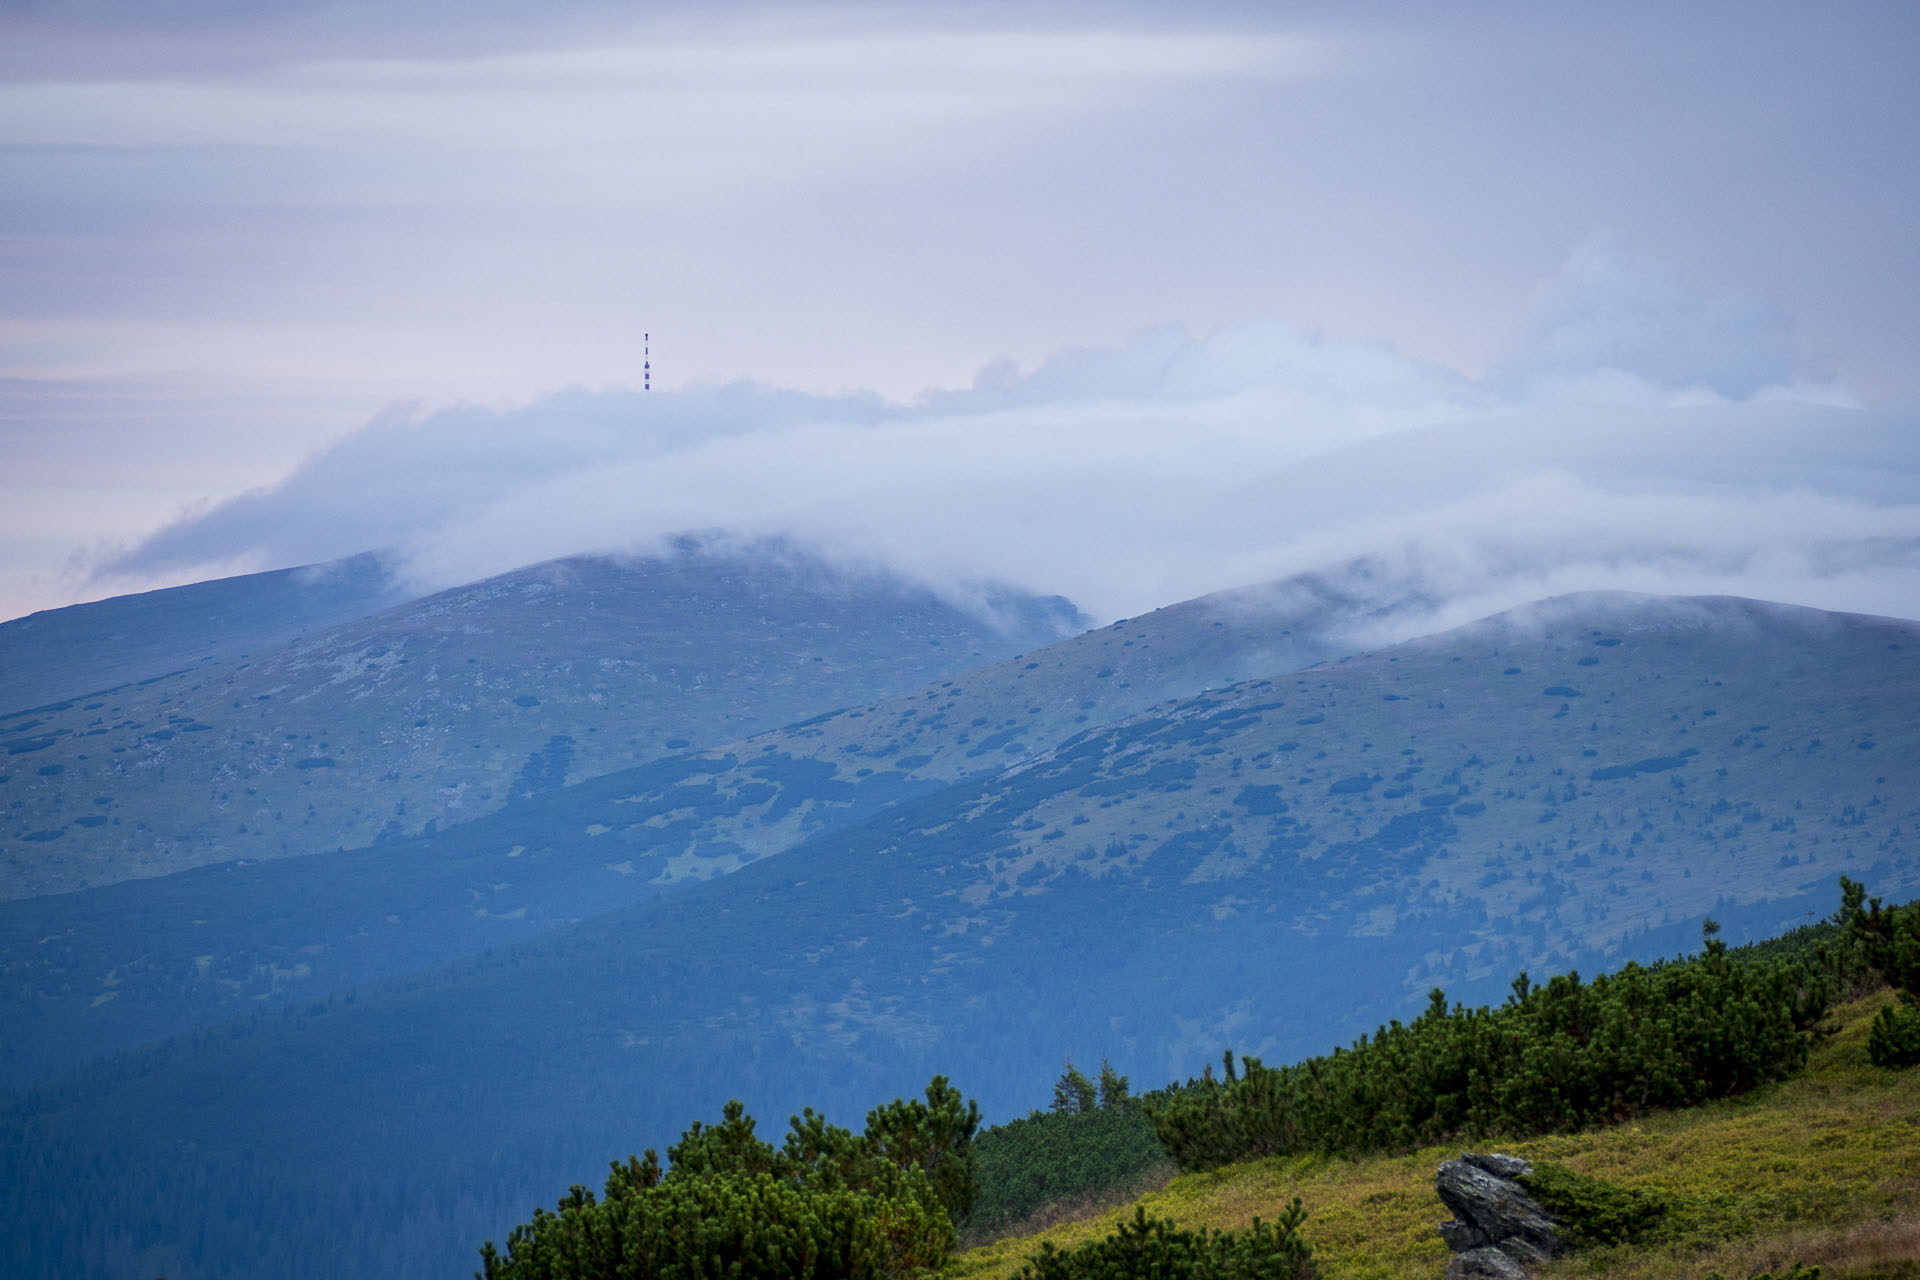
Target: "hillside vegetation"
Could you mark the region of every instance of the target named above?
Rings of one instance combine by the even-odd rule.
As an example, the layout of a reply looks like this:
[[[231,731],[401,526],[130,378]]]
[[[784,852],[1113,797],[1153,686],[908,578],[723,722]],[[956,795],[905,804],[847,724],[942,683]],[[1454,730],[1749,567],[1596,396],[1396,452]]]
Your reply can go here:
[[[853,572],[767,546],[740,554],[690,542],[656,559],[579,558],[542,564],[450,590],[286,642],[33,709],[0,708],[0,900],[62,892],[244,858],[278,858],[362,847],[468,821],[531,795],[662,756],[724,744],[835,708],[895,694],[1051,642],[1085,623],[1063,599],[1003,594],[995,619],[970,613],[899,577]]]
[[[0,623],[0,713],[11,713],[186,670],[265,648],[398,605],[420,594],[397,580],[379,555],[364,554],[330,562],[211,580],[42,611]]]
[[[485,656],[543,610],[593,606],[568,636],[541,635],[546,667],[520,671],[515,702],[496,689],[492,708],[510,719],[486,732],[530,750],[503,808],[489,787],[453,796],[462,821],[405,836],[401,814],[373,845],[255,861],[253,857],[0,904],[0,1016],[21,1033],[0,1046],[0,1092],[26,1086],[98,1055],[472,955],[735,870],[962,779],[986,777],[1058,740],[1249,674],[1324,658],[1338,593],[1308,581],[1268,592],[1222,592],[943,679],[905,696],[842,707],[709,751],[696,713],[718,709],[730,733],[749,721],[718,689],[738,647],[764,648],[747,624],[791,626],[801,659],[813,653],[807,696],[838,701],[875,693],[871,671],[852,679],[843,649],[871,667],[889,628],[910,642],[902,670],[941,673],[961,657],[982,655],[920,634],[935,622],[910,610],[881,624],[875,600],[827,579],[712,559],[705,588],[692,568],[567,562],[462,589],[376,621],[389,641],[420,617],[466,617],[455,638]],[[638,696],[609,677],[604,653],[587,671],[593,714],[656,724],[666,756],[581,779],[606,763],[598,728],[541,739],[547,728],[566,728],[580,663],[563,659],[568,645],[588,643],[623,609],[659,616],[620,643],[638,653],[672,617],[707,614],[699,644],[675,647]],[[17,783],[56,803],[78,802],[59,751],[90,749],[59,738],[62,708],[0,719],[0,747],[38,764],[31,770],[0,756],[0,792]],[[98,874],[86,837],[112,835],[144,803],[137,789],[67,823],[27,853],[0,852],[42,879]],[[408,742],[419,737],[404,645],[400,657],[347,691],[361,728]],[[310,836],[335,802],[365,807],[365,775],[341,759],[292,773],[315,809],[300,822]],[[989,653],[1048,634],[1058,601],[1003,600],[1022,622],[1009,635],[974,640]],[[186,727],[143,746],[172,760],[209,739]],[[754,718],[794,712],[796,690],[761,697]],[[325,637],[307,665],[334,683]],[[22,839],[40,818],[22,801],[13,832]],[[254,807],[272,800],[273,784],[246,782]]]
[[[1916,875],[1910,836],[1920,808],[1920,626],[1739,602],[1586,597],[1293,675],[1214,690],[1022,755],[1018,765],[917,793],[903,768],[939,734],[943,686],[891,704],[884,725],[834,762],[777,750],[748,800],[756,757],[722,778],[687,757],[643,787],[605,779],[536,799],[549,835],[464,847],[452,831],[379,871],[291,886],[256,867],[205,870],[230,925],[258,902],[278,903],[277,925],[226,954],[193,945],[191,906],[133,914],[122,939],[76,913],[69,932],[14,935],[33,1010],[66,1001],[76,1020],[130,1003],[136,989],[169,1000],[253,962],[311,968],[257,1013],[110,1058],[0,1106],[21,1204],[70,1205],[83,1219],[26,1218],[18,1237],[23,1277],[111,1269],[115,1260],[231,1280],[445,1273],[567,1183],[594,1178],[610,1150],[644,1150],[731,1095],[774,1117],[811,1105],[845,1116],[943,1073],[996,1117],[1022,1114],[1068,1052],[1108,1054],[1144,1085],[1194,1075],[1225,1046],[1284,1063],[1393,1018],[1417,1019],[1432,986],[1470,1004],[1500,999],[1517,970],[1604,972],[1688,946],[1709,911],[1736,943],[1830,911],[1838,872],[1901,895]],[[719,876],[661,883],[668,831],[691,842],[801,804],[843,813],[859,770],[892,804]],[[499,928],[492,950],[322,997],[297,999],[358,956],[461,920],[468,941]],[[596,881],[654,885],[654,896],[529,936],[511,913],[592,909]],[[438,915],[381,910],[387,885],[431,886]],[[174,951],[127,944],[160,928]]]
[[[1679,1107],[1737,1094],[1792,1073],[1806,1061],[1807,1033],[1816,1028],[1835,996],[1868,973],[1855,938],[1817,947],[1768,945],[1731,954],[1710,923],[1703,954],[1687,961],[1627,966],[1586,983],[1574,972],[1534,986],[1523,971],[1501,1007],[1448,1007],[1443,991],[1433,990],[1427,1011],[1408,1025],[1395,1020],[1346,1049],[1277,1068],[1225,1054],[1222,1071],[1146,1102],[1156,1137],[1183,1169],[1206,1169],[1253,1156],[1319,1152],[1349,1154],[1400,1149],[1449,1135],[1564,1131],[1662,1107]]]
[[[1191,1170],[1232,1167],[1235,1155],[1307,1148],[1326,1158],[1408,1148],[1420,1132],[1466,1143],[1504,1134],[1515,1140],[1625,1123],[1668,1109],[1739,1097],[1806,1066],[1809,1042],[1832,1038],[1835,997],[1905,976],[1904,962],[1920,948],[1920,913],[1865,900],[1861,885],[1845,880],[1836,920],[1733,951],[1707,925],[1703,953],[1585,983],[1568,973],[1533,988],[1523,974],[1500,1010],[1448,1009],[1437,991],[1429,1012],[1409,1028],[1394,1024],[1339,1051],[1276,1070],[1224,1055],[1224,1070],[1133,1102],[1127,1079],[1104,1062],[1098,1084],[1069,1063],[1055,1087],[1052,1110],[977,1135],[979,1110],[937,1076],[922,1102],[899,1100],[870,1112],[863,1137],[828,1124],[809,1108],[779,1150],[760,1140],[736,1100],[719,1126],[693,1125],[662,1166],[654,1150],[615,1164],[602,1201],[581,1187],[512,1232],[506,1255],[482,1248],[485,1280],[599,1280],[649,1275],[772,1280],[815,1272],[864,1279],[936,1272],[947,1260],[955,1226],[1010,1203],[1008,1192],[1046,1172],[1070,1195],[1076,1175],[1101,1165],[1110,1188],[1128,1176],[1118,1122],[1143,1111],[1170,1154]],[[1298,1195],[1242,1226],[1184,1226],[1137,1203],[1111,1235],[1067,1243],[1041,1238],[1022,1280],[1310,1280],[1321,1272]],[[1680,1188],[1634,1186],[1544,1155],[1522,1181],[1562,1222],[1562,1237],[1590,1261],[1596,1250],[1648,1243],[1699,1248],[1762,1229],[1767,1206],[1694,1182]],[[1868,1062],[1885,1057],[1870,1032]]]
[[[1549,1280],[1675,1280],[1787,1271],[1795,1261],[1822,1267],[1822,1280],[1920,1276],[1920,1081],[1867,1062],[1867,1034],[1885,996],[1874,993],[1834,1009],[1831,1035],[1814,1042],[1804,1071],[1735,1097],[1566,1134],[1526,1137],[1494,1132],[1472,1142],[1473,1149],[1511,1152],[1538,1163],[1553,1162],[1657,1197],[1675,1206],[1659,1230],[1636,1243],[1582,1251],[1545,1272]],[[1435,1280],[1449,1256],[1435,1228],[1447,1215],[1434,1192],[1434,1170],[1463,1149],[1456,1140],[1402,1152],[1357,1156],[1309,1154],[1259,1159],[1181,1175],[1135,1202],[1149,1213],[1185,1226],[1230,1229],[1275,1216],[1298,1196],[1309,1212],[1303,1229],[1325,1274],[1359,1280]],[[1004,1238],[958,1255],[950,1280],[1006,1280],[1045,1242],[1065,1249],[1106,1235],[1136,1213],[1129,1203],[1028,1235]]]
[[[481,953],[812,845],[872,818],[862,843],[952,855],[968,871],[939,927],[986,941],[1096,877],[1175,893],[1216,925],[1259,915],[1303,938],[1410,939],[1395,1003],[1550,962],[1556,967],[1670,951],[1711,911],[1739,938],[1790,923],[1843,872],[1895,892],[1920,882],[1910,842],[1920,807],[1913,700],[1920,695],[1920,628],[1744,601],[1574,597],[1282,679],[1255,680],[1139,710],[1157,694],[1202,686],[1252,660],[1299,660],[1313,650],[1298,622],[1227,595],[1173,607],[881,702],[863,703],[711,751],[670,756],[561,788],[586,748],[532,739],[511,804],[453,828],[300,859],[246,860],[0,907],[0,1014],[23,1033],[0,1051],[0,1090],[24,1086],[99,1054]],[[0,793],[36,786],[73,799],[81,789],[36,751],[0,762]],[[113,802],[15,859],[50,874],[81,835],[119,831]],[[1335,1028],[1291,1027],[1276,1018],[1255,1054],[1302,1053]],[[946,786],[952,803],[917,830],[882,814]],[[296,785],[362,803],[361,791],[316,764]],[[1154,1074],[1189,1070],[1212,1051],[1199,1035]],[[552,709],[500,703],[518,718]]]

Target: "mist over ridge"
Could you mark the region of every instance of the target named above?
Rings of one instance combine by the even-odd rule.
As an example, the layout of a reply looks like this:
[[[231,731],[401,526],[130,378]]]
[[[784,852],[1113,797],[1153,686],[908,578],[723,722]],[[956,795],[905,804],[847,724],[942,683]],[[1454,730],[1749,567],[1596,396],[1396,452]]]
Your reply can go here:
[[[1412,359],[1387,346],[1307,336],[1271,321],[1196,334],[1175,325],[1141,332],[1120,348],[1068,350],[1029,370],[989,365],[970,387],[896,404],[871,393],[810,394],[743,382],[656,392],[568,389],[511,409],[394,410],[314,455],[275,484],[188,515],[94,564],[96,584],[223,566],[311,562],[382,547],[418,588],[439,588],[568,554],[651,551],[685,530],[717,530],[744,540],[783,538],[817,555],[904,572],[957,599],[982,580],[1071,597],[1092,616],[1108,620],[1219,590],[1364,562],[1386,596],[1429,598],[1433,613],[1380,638],[1401,638],[1552,594],[1594,589],[1747,596],[1882,615],[1920,615],[1920,425],[1911,406],[1860,408],[1842,386],[1800,377],[1786,339],[1791,323],[1758,298],[1693,298],[1654,265],[1597,238],[1577,248],[1512,353],[1479,378]]]

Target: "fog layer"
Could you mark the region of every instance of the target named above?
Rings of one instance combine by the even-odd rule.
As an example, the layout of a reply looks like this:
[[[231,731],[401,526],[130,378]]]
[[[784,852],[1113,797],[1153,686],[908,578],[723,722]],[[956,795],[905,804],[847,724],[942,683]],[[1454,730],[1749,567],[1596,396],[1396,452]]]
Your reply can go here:
[[[1097,618],[1129,615],[1212,590],[1307,572],[1333,573],[1396,609],[1400,631],[1465,617],[1547,594],[1584,589],[1739,594],[1858,611],[1920,616],[1920,440],[1912,409],[1856,408],[1841,387],[1793,382],[1786,319],[1758,299],[1689,297],[1653,266],[1598,240],[1580,247],[1543,296],[1525,340],[1482,379],[1411,359],[1388,347],[1311,338],[1270,322],[1196,335],[1175,327],[1143,332],[1121,348],[1067,351],[1030,370],[991,366],[970,387],[899,405],[871,394],[815,395],[744,383],[661,392],[569,390],[508,411],[467,408],[382,416],[267,487],[182,519],[97,564],[99,582],[321,560],[381,547],[420,585],[447,585],[567,553],[645,551],[683,530],[785,538],[825,554],[898,568],[959,595],[986,579],[1069,595]]]

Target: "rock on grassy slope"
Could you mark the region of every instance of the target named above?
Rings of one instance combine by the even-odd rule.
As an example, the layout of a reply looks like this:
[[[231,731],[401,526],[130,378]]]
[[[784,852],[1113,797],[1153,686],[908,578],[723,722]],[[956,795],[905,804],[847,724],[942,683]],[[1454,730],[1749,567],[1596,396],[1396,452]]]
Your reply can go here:
[[[1474,1140],[1474,1149],[1507,1151],[1534,1161],[1553,1161],[1619,1185],[1671,1195],[1678,1207],[1669,1226],[1645,1242],[1580,1252],[1540,1272],[1548,1280],[1673,1280],[1787,1271],[1795,1260],[1822,1267],[1823,1280],[1920,1276],[1920,1079],[1869,1066],[1865,1052],[1866,1029],[1884,996],[1873,996],[1839,1010],[1837,1035],[1817,1045],[1805,1073],[1734,1099],[1570,1135],[1517,1139],[1496,1135]],[[1354,1158],[1304,1157],[1258,1161],[1178,1177],[1137,1203],[1186,1227],[1235,1228],[1260,1215],[1270,1219],[1297,1194],[1310,1212],[1305,1229],[1325,1274],[1357,1280],[1436,1280],[1449,1256],[1435,1228],[1447,1215],[1434,1192],[1435,1168],[1461,1151],[1457,1143],[1398,1155]],[[960,1255],[950,1280],[1004,1280],[1045,1240],[1063,1248],[1105,1235],[1134,1211],[1131,1203],[1033,1234],[1002,1239]]]

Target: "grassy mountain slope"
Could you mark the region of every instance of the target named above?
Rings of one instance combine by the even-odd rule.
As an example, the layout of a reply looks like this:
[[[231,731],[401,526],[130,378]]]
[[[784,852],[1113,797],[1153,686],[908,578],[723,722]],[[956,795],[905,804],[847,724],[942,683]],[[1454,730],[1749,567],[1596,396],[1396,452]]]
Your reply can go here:
[[[530,798],[447,831],[307,857],[224,863],[164,876],[0,904],[0,1016],[14,1033],[0,1041],[0,1094],[29,1086],[106,1053],[291,1004],[309,1002],[393,975],[434,967],[645,900],[753,855],[708,837],[716,827],[774,828],[795,842],[937,787],[894,771],[869,772],[856,783],[836,781],[831,765],[764,752],[743,762],[729,755],[671,757]],[[661,868],[698,868],[692,879],[662,878]]]
[[[670,886],[729,872],[945,783],[994,773],[1093,725],[1124,719],[1166,699],[1325,658],[1353,618],[1341,591],[1315,579],[1206,597],[1064,640],[885,701],[848,707],[717,750],[657,760],[561,788],[517,794],[508,808],[448,829],[300,859],[235,862],[0,905],[0,1015],[22,1033],[0,1047],[0,1089],[17,1088],[102,1053],[244,1015],[264,1004],[313,999],[402,971],[434,965],[643,899]]]
[[[1785,1272],[1795,1260],[1821,1266],[1827,1280],[1920,1275],[1920,1093],[1911,1077],[1867,1065],[1865,1030],[1885,996],[1873,996],[1839,1010],[1836,1035],[1816,1045],[1807,1071],[1738,1098],[1571,1135],[1476,1140],[1471,1147],[1558,1162],[1621,1185],[1675,1194],[1687,1211],[1666,1238],[1566,1259],[1542,1274],[1551,1277],[1611,1276],[1627,1280]],[[1435,1168],[1461,1150],[1451,1144],[1392,1156],[1274,1158],[1183,1176],[1139,1200],[1151,1213],[1189,1227],[1240,1228],[1257,1215],[1271,1218],[1297,1194],[1310,1211],[1306,1231],[1326,1274],[1365,1280],[1432,1280],[1449,1256],[1434,1227],[1448,1216],[1433,1190]],[[1102,1237],[1134,1212],[1130,1204],[1030,1235],[1004,1238],[960,1256],[955,1280],[1009,1276],[1046,1240],[1063,1247]]]
[[[1478,976],[1510,968],[1513,955],[1608,947],[1723,904],[1787,898],[1842,872],[1912,873],[1913,823],[1920,814],[1920,737],[1910,715],[1920,694],[1920,626],[1746,601],[1574,596],[1286,678],[1243,684],[1084,735],[991,781],[965,817],[967,843],[985,856],[984,874],[958,890],[964,901],[1008,907],[1067,871],[1160,873],[1168,854],[1184,864],[1183,886],[1214,885],[1217,914],[1276,910],[1253,889],[1283,867],[1322,892],[1303,892],[1280,922],[1307,935],[1393,935],[1401,913],[1469,907],[1489,923],[1438,962]]]
[[[350,848],[464,821],[499,808],[511,797],[693,747],[715,746],[825,710],[886,695],[1050,641],[1081,623],[1065,601],[1007,597],[997,626],[896,579],[852,575],[771,549],[727,555],[690,548],[668,558],[628,562],[581,559],[544,564],[427,598],[262,652],[0,719],[0,796],[8,805],[0,840],[0,899],[33,896],[228,861]]]
[[[381,611],[418,594],[401,587],[377,556],[363,555],[328,563],[231,577],[43,611],[0,623],[0,712],[20,711],[225,659]]]
[[[1496,995],[1515,969],[1583,967],[1677,950],[1710,907],[1736,941],[1832,908],[1834,877],[1844,870],[1880,893],[1913,888],[1919,625],[1725,601],[1669,601],[1585,597],[1289,677],[1220,689],[1084,735],[986,780],[968,779],[718,877],[460,963],[141,1050],[15,1102],[0,1123],[15,1270],[31,1276],[114,1256],[209,1275],[443,1272],[568,1181],[592,1181],[605,1158],[664,1140],[732,1094],[772,1117],[808,1104],[846,1114],[947,1072],[994,1115],[1022,1112],[1065,1055],[1111,1058],[1141,1084],[1193,1073],[1225,1043],[1281,1061],[1420,1006],[1429,984],[1471,1001]]]

